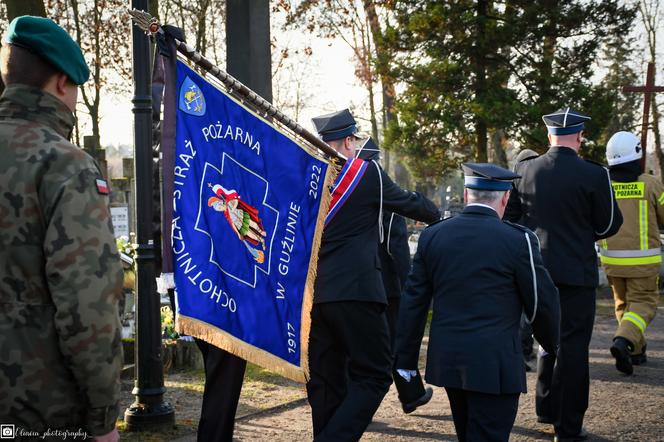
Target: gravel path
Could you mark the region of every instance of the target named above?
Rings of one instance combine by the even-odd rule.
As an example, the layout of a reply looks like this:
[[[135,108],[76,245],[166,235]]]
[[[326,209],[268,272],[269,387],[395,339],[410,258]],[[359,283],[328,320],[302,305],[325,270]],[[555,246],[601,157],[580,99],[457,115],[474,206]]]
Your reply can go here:
[[[609,309],[605,307],[597,319],[591,344],[591,398],[584,425],[591,435],[590,441],[664,441],[664,307],[659,307],[658,316],[649,329],[648,362],[645,366],[635,367],[635,375],[628,377],[616,372],[613,359],[608,351],[615,327],[615,320],[611,315]],[[401,410],[394,388],[389,391],[362,440],[377,441],[456,440],[449,404],[443,388],[434,387],[434,396],[431,402],[411,415],[405,415]],[[238,417],[235,435],[238,441],[304,441],[312,439],[310,410],[306,401],[300,400],[287,406]],[[534,412],[534,392],[535,376],[532,372],[527,374],[529,393],[521,396],[519,411],[511,437],[513,441],[541,441],[552,440],[553,431],[551,425],[537,424]],[[185,437],[181,441],[194,439]]]

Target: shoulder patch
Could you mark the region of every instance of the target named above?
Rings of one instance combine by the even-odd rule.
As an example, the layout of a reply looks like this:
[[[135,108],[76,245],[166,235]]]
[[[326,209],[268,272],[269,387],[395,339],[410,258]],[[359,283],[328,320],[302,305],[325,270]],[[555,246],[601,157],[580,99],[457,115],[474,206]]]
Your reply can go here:
[[[109,189],[107,181],[101,178],[97,178],[95,182],[96,182],[96,185],[98,193],[104,195],[108,195],[109,193]]]

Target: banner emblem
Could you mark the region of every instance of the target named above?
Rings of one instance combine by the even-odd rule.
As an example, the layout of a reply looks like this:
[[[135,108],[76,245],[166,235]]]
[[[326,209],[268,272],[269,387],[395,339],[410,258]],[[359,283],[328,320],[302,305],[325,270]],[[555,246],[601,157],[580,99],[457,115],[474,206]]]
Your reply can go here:
[[[200,116],[204,115],[206,111],[206,104],[204,96],[198,86],[188,77],[186,77],[180,89],[179,109],[184,112],[191,115]]]

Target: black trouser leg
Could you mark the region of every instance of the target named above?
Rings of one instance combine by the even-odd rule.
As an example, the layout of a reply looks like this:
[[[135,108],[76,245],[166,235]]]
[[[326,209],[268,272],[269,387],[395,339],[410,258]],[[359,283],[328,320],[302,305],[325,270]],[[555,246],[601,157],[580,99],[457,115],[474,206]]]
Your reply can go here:
[[[398,317],[400,304],[400,300],[399,296],[394,298],[388,298],[388,305],[386,310],[386,314],[389,330],[390,335],[390,339],[391,353],[394,354],[395,350],[396,329],[398,321]]]
[[[551,387],[553,376],[553,372],[556,359],[554,355],[546,354],[541,349],[538,353],[536,392],[536,413],[539,418],[543,418],[545,421],[553,423],[557,418],[558,404],[554,403],[554,399],[551,393]]]
[[[465,442],[466,438],[468,423],[468,404],[466,395],[466,391],[459,389],[445,387],[446,392],[449,400],[451,410],[456,433],[459,442]]]
[[[581,431],[584,417],[589,401],[589,346],[592,334],[595,315],[595,288],[572,287],[560,289],[561,315],[561,327],[560,346],[553,375],[552,388],[560,407],[559,419],[556,423],[556,432],[563,437],[575,436]]]
[[[327,320],[322,308],[316,303],[311,310],[311,328],[309,342],[310,379],[306,385],[308,398],[312,411],[313,435],[318,436],[346,396],[347,376],[346,370],[347,356],[342,343],[336,339],[334,331],[334,323]]]
[[[359,440],[388,390],[391,382],[391,356],[388,327],[384,311],[386,306],[378,303],[345,301],[313,305],[312,314],[312,327],[309,346],[311,379],[307,386],[314,424],[315,441],[352,441]]]
[[[445,387],[449,399],[457,436],[460,442],[507,442],[517,414],[519,394],[509,394],[497,395]]]
[[[196,339],[196,343],[203,355],[206,378],[197,437],[198,442],[231,442],[233,436],[235,416],[239,400],[246,365],[246,361],[202,340]]]
[[[498,395],[476,392],[468,392],[467,396],[468,410],[468,427],[466,435],[469,442],[507,442],[515,420],[518,409],[519,394],[506,394]]]

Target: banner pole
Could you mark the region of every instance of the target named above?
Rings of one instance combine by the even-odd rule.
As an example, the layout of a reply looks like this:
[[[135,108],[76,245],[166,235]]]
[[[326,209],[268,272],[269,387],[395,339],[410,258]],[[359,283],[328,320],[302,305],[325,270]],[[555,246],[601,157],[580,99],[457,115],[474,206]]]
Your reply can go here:
[[[232,93],[250,103],[258,110],[275,120],[329,156],[343,161],[347,159],[315,135],[308,131],[255,92],[235,78],[215,65],[192,47],[174,38],[175,44],[179,53],[202,69],[214,76]],[[129,13],[137,26],[147,33],[154,34],[164,32],[157,20],[149,14],[139,10],[133,9]]]
[[[131,391],[135,398],[133,403],[125,410],[124,418],[129,431],[142,431],[165,430],[174,426],[174,409],[170,403],[164,401],[163,396],[165,392],[162,359],[162,348],[160,314],[160,299],[156,292],[155,281],[155,245],[153,240],[152,217],[153,209],[152,186],[152,112],[150,86],[150,41],[136,29],[132,29],[134,93],[133,101],[134,125],[135,193],[137,247],[136,266],[136,356],[134,389]],[[132,5],[137,9],[148,9],[148,0],[132,0]]]

